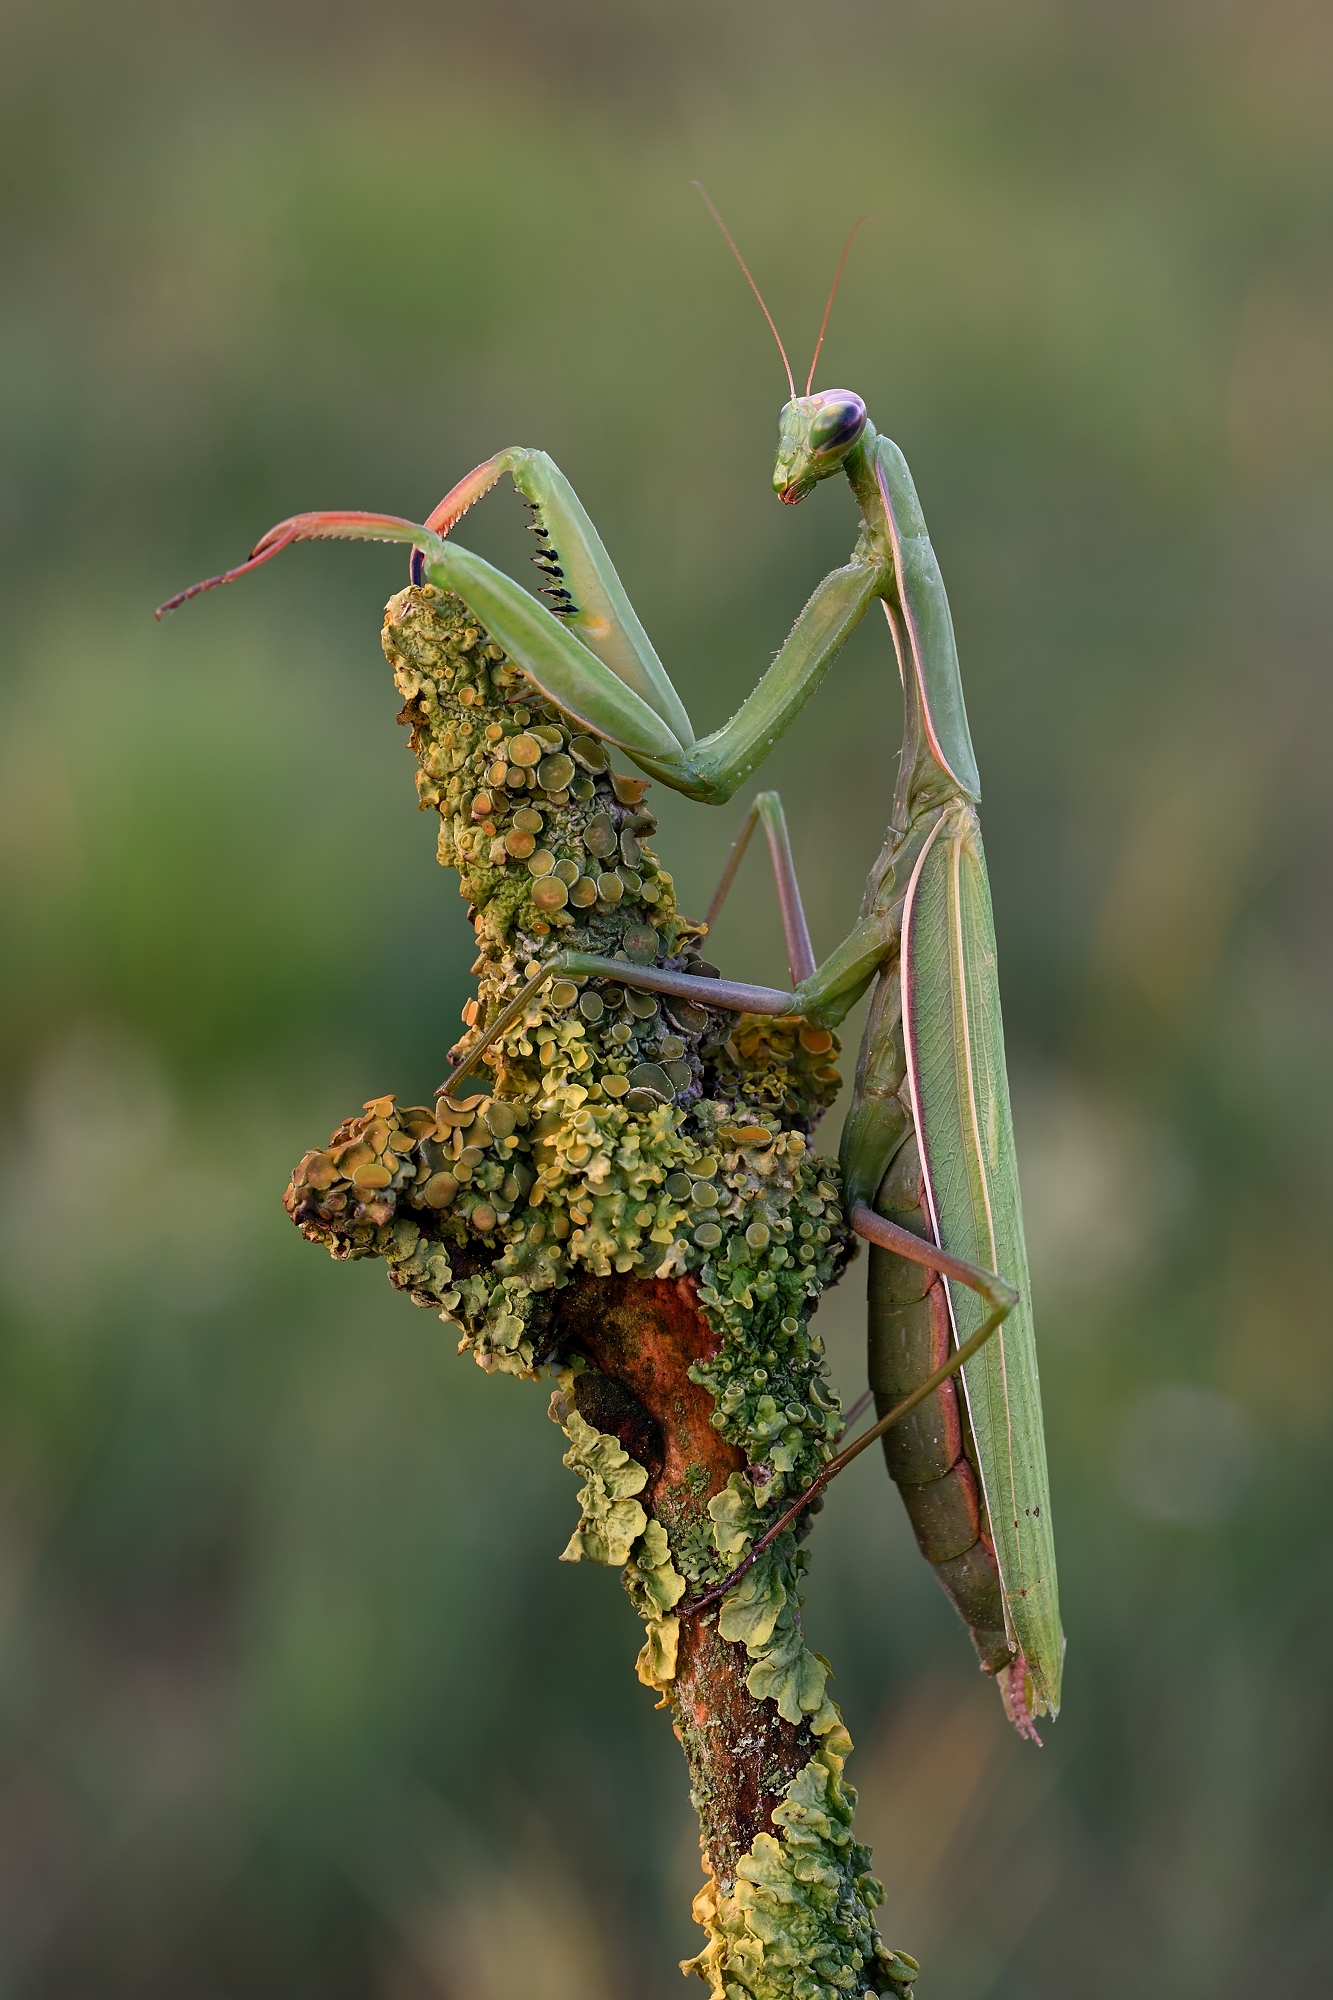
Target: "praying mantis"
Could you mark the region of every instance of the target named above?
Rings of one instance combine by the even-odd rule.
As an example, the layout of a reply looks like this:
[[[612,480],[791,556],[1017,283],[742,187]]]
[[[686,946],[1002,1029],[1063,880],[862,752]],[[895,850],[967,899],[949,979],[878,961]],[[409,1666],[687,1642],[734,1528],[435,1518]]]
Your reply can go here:
[[[688,1616],[720,1598],[758,1554],[846,1464],[879,1437],[923,1551],[970,1630],[983,1668],[996,1677],[1010,1721],[1034,1741],[1037,1715],[1057,1712],[1063,1661],[1039,1386],[996,970],[995,934],[978,815],[980,792],[947,596],[910,472],[899,448],[877,431],[859,394],[811,387],[838,279],[831,290],[804,395],[798,394],[778,331],[725,226],[713,211],[778,340],[791,395],[781,411],[773,488],[791,506],[839,471],[846,477],[861,518],[851,558],[817,585],[779,653],[734,717],[701,740],[637,616],[595,528],[559,467],[542,451],[514,446],[491,457],[458,482],[423,523],[365,511],[302,513],[269,530],[244,564],[174,597],[159,613],[244,574],[297,541],[326,538],[387,540],[410,547],[411,581],[455,594],[550,702],[660,782],[701,803],[725,803],[796,719],[873,603],[882,605],[904,694],[905,730],[891,819],[853,931],[821,964],[815,961],[779,798],[767,792],[754,801],[707,916],[713,923],[755,826],[763,824],[775,869],[792,987],[787,990],[560,950],[470,1046],[447,1091],[549,980],[601,978],[740,1014],[800,1015],[817,1028],[833,1028],[874,988],[839,1156],[852,1228],[869,1243],[869,1366],[878,1421],[833,1459],[728,1579],[680,1612]],[[530,512],[547,604],[451,538],[461,518],[507,473]]]

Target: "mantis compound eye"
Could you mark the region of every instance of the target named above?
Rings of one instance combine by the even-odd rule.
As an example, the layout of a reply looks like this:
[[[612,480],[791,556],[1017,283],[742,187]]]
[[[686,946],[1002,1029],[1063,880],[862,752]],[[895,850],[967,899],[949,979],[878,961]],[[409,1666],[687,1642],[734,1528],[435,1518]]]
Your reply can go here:
[[[866,423],[866,407],[860,397],[851,392],[835,391],[828,394],[812,419],[809,435],[810,448],[820,455],[847,450],[858,438]]]

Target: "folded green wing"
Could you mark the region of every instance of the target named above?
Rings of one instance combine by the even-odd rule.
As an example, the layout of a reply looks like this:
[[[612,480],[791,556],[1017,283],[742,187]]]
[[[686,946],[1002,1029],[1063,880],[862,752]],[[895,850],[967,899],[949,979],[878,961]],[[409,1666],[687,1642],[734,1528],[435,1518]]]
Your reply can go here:
[[[1028,1274],[1005,1062],[991,902],[977,818],[971,806],[960,802],[946,809],[918,862],[906,899],[902,948],[904,1024],[909,1080],[937,1242],[952,1253],[1007,1278],[1020,1291],[1020,1304],[964,1372],[968,1408],[1012,1633],[1026,1657],[1039,1701],[1053,1713],[1058,1709],[1063,1659],[1040,1396]],[[987,1308],[977,1294],[954,1282],[949,1287],[957,1339],[961,1344],[979,1325]]]

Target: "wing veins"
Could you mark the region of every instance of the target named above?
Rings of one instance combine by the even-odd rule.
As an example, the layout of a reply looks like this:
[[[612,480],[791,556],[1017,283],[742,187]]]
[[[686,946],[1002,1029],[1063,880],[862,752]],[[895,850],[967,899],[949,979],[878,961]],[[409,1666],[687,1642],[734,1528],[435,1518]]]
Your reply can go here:
[[[958,829],[952,842],[950,890],[953,905],[952,918],[957,969],[957,1000],[962,1036],[962,1052],[973,1147],[985,1210],[990,1253],[989,1267],[998,1271],[998,1247],[985,1152],[977,1104],[965,951],[962,926],[961,859],[964,833]],[[1005,1415],[1010,1508],[1016,1534],[1021,1533],[1017,1511],[1017,1480],[1014,1462],[1013,1427],[1004,1326],[995,1335]]]

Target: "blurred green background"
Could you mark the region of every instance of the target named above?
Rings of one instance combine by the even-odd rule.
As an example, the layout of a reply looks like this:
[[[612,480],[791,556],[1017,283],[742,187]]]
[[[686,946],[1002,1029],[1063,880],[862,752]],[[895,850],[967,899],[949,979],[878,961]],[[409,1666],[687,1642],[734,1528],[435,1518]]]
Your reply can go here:
[[[429,1092],[466,996],[470,933],[415,799],[377,629],[402,553],[317,546],[155,627],[156,601],[240,557],[270,521],[321,504],[421,514],[475,461],[510,442],[546,446],[575,481],[701,727],[726,718],[855,527],[842,489],[788,514],[767,486],[783,377],[755,306],[688,182],[704,178],[740,240],[802,370],[844,231],[867,208],[819,379],[855,387],[910,458],[949,584],[981,767],[1037,1298],[1069,1650],[1065,1711],[1040,1753],[1019,1747],[869,1459],[836,1488],[816,1536],[807,1629],[835,1664],[893,1941],[923,1959],[922,2000],[1325,1996],[1333,1987],[1330,1476],[1330,460],[1333,455],[1333,31],[1314,1],[661,0],[350,5],[346,0],[9,0],[0,10],[0,573],[5,641],[0,776],[4,1101],[0,1226],[0,1994],[10,2000],[650,2000],[677,1992],[699,1862],[678,1747],[631,1671],[638,1626],[610,1576],[556,1565],[575,1507],[541,1389],[483,1377],[371,1267],[335,1268],[295,1235],[278,1205],[289,1165],[371,1094]],[[848,929],[888,811],[899,717],[886,636],[871,619],[765,774],[786,796],[819,950]],[[746,801],[713,812],[665,796],[661,850],[697,913]],[[715,937],[729,971],[780,975],[776,905],[758,862]],[[822,1315],[845,1394],[858,1391],[861,1265]],[[464,541],[512,567],[527,549],[506,493],[470,517]]]

